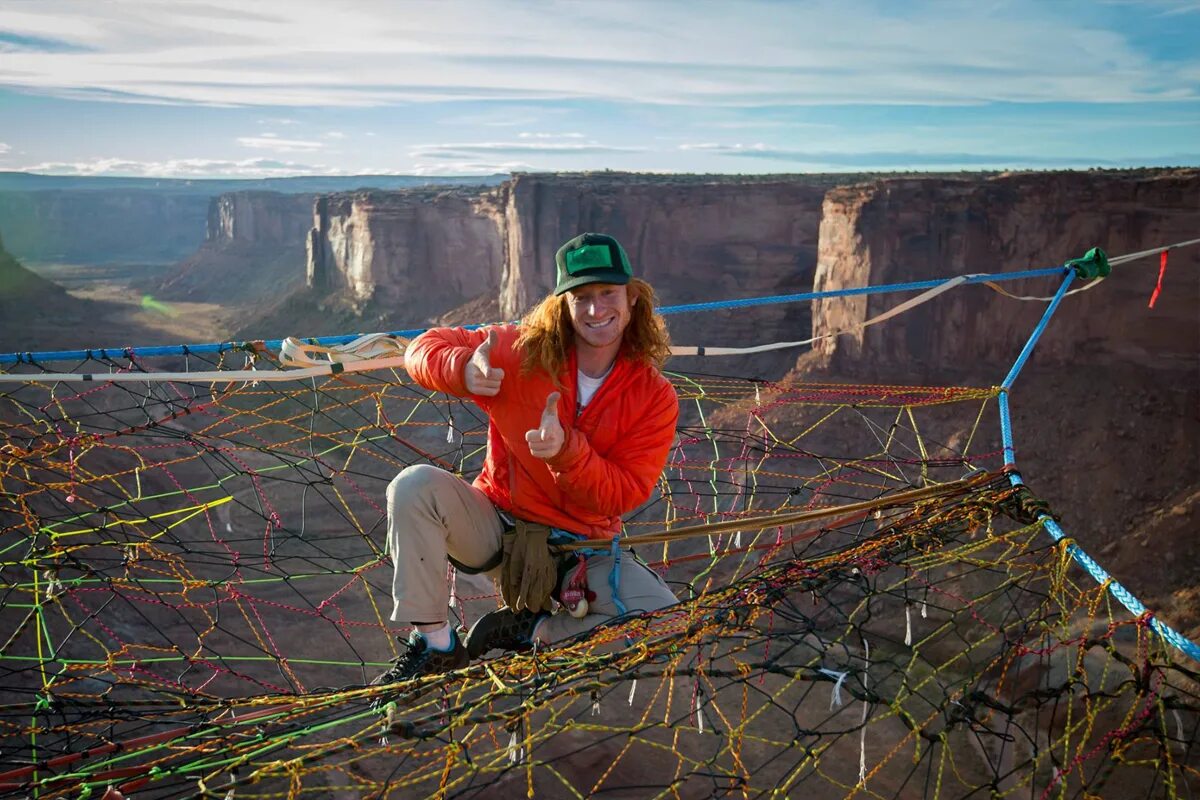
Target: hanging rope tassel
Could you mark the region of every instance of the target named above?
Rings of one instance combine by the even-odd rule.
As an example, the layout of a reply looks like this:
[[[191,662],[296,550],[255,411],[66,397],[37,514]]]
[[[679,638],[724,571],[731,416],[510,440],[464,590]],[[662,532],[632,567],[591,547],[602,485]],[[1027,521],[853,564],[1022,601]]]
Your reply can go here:
[[[1156,286],[1149,301],[1148,308],[1153,309],[1162,289],[1163,280],[1168,261],[1168,250],[1163,249],[1160,254],[1160,259],[1159,272]]]
[[[859,785],[865,785],[867,775],[865,746],[866,734],[866,724],[869,714],[869,702],[865,697],[863,703],[860,737]],[[863,682],[864,695],[868,687],[868,680],[870,663],[869,658],[869,644],[864,637],[863,641],[864,651],[863,659],[864,663]]]
[[[699,733],[704,733],[706,728],[706,716],[703,707],[705,702],[703,689],[697,680],[697,682],[694,687],[692,698],[692,702],[696,726]]]
[[[850,672],[841,672],[826,668],[820,668],[818,672],[834,679],[835,683],[831,691],[830,702],[830,710],[841,706],[843,702],[841,692],[842,685],[848,676]]]
[[[524,724],[523,720],[518,720],[517,724],[511,728],[511,731],[507,754],[509,761],[512,765],[519,765],[525,762],[525,750],[523,741],[524,737]]]

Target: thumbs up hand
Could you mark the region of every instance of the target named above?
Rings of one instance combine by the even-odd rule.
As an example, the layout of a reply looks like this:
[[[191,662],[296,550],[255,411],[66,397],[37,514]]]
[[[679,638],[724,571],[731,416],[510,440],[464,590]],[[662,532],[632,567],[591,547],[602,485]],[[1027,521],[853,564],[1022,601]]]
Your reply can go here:
[[[499,393],[501,382],[504,376],[504,369],[492,366],[490,362],[490,352],[497,339],[497,333],[495,329],[490,329],[487,340],[478,346],[464,369],[464,383],[468,392],[475,395],[492,397]]]
[[[538,428],[526,432],[525,437],[530,449],[531,454],[540,459],[547,460],[557,455],[563,447],[565,436],[564,430],[559,420],[557,406],[560,396],[560,392],[553,392],[548,395],[545,408]]]

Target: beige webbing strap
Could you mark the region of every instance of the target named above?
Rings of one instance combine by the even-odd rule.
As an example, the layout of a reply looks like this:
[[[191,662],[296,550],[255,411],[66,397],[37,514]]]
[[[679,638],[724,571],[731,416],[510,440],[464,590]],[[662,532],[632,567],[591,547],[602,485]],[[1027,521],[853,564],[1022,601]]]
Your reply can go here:
[[[704,536],[738,530],[758,530],[771,527],[795,524],[848,514],[900,506],[960,493],[995,477],[997,473],[984,472],[970,478],[930,487],[912,490],[857,503],[814,509],[786,514],[776,514],[717,522],[620,538],[622,545],[632,546],[668,542],[691,537]],[[552,550],[567,551],[595,548],[598,542],[591,540],[552,545]]]

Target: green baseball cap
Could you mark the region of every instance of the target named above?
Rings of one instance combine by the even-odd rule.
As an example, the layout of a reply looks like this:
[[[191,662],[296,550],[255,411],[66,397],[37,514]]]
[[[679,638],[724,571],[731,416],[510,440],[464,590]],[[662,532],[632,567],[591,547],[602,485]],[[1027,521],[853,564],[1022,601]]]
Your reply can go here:
[[[557,281],[554,294],[561,295],[574,288],[591,283],[627,284],[633,275],[627,255],[615,238],[604,234],[584,233],[568,241],[556,253]]]

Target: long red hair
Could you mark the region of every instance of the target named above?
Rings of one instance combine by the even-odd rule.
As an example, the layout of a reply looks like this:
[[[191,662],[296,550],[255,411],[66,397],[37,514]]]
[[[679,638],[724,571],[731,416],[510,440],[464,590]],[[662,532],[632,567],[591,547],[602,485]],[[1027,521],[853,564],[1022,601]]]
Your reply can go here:
[[[550,295],[544,299],[522,319],[516,347],[523,352],[522,371],[529,372],[540,369],[556,380],[567,361],[567,356],[575,338],[566,295]],[[624,332],[621,352],[634,360],[660,369],[670,355],[670,339],[663,319],[655,310],[656,296],[650,284],[638,278],[631,278],[626,290],[632,304],[629,323]]]

